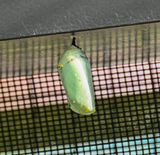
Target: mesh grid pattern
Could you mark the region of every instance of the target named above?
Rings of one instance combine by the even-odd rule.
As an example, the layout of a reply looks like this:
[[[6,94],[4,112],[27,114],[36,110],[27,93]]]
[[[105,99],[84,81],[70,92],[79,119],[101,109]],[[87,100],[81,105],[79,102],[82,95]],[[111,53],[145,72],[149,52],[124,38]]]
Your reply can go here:
[[[94,87],[96,98],[96,113],[89,116],[78,115],[70,110],[67,104],[67,98],[57,72],[57,64],[61,55],[71,43],[71,34],[54,35],[13,40],[3,41],[0,42],[0,155],[20,155],[26,154],[30,155],[34,154],[39,155],[61,155],[65,154],[90,155],[116,154],[121,155],[160,154],[160,23],[147,24],[96,30],[75,33],[78,45],[86,54],[91,62]]]

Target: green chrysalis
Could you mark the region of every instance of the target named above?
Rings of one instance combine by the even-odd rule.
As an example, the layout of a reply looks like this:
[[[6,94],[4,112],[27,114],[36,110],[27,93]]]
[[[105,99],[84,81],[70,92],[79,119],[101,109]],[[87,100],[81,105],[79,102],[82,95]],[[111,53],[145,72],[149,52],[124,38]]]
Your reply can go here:
[[[67,95],[68,100],[70,108],[75,112],[83,115],[87,115],[91,114],[95,112],[95,99],[93,87],[92,77],[90,64],[86,56],[81,50],[80,48],[75,45],[72,41],[72,45],[65,52],[59,60],[58,69],[60,76],[60,78],[62,82]]]

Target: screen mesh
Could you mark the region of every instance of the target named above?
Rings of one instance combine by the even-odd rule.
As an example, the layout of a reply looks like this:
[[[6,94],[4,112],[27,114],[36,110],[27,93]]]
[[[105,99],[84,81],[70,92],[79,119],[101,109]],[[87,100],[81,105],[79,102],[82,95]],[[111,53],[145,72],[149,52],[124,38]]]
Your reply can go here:
[[[75,36],[77,40],[77,44],[87,55],[91,64],[96,100],[96,113],[88,116],[79,115],[71,111],[68,106],[65,92],[57,72],[57,65],[61,55],[71,43],[71,33],[63,34],[2,41],[0,43],[0,155],[21,155],[26,154],[30,155],[34,154],[39,155],[62,155],[66,154],[81,155],[101,155],[105,154],[116,155],[125,155],[160,154],[160,23],[152,23],[148,24],[120,27],[80,32],[75,32]]]

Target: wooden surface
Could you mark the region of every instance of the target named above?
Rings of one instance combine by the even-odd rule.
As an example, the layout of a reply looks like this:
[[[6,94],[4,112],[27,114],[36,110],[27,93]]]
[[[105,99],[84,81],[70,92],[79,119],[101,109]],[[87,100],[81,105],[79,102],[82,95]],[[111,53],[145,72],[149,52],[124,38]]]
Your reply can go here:
[[[60,33],[72,32],[98,28],[124,25],[128,25],[140,23],[145,23],[149,22],[160,21],[160,10],[159,8],[160,4],[160,0],[115,0],[101,0],[97,2],[97,0],[82,0],[78,1],[72,0],[68,0],[66,3],[66,0],[30,0],[27,2],[24,0],[19,1],[17,0],[12,1],[8,1],[0,0],[0,40],[12,38],[19,38],[29,36],[34,36],[51,34]]]

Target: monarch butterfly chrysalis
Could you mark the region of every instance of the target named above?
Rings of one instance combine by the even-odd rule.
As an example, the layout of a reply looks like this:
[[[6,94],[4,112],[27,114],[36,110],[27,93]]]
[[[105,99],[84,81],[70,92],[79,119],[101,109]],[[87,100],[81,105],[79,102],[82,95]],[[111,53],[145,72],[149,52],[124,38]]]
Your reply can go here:
[[[72,44],[64,53],[60,59],[58,65],[58,69],[62,83],[66,92],[70,108],[75,112],[79,114],[86,115],[92,114],[96,111],[95,108],[95,98],[93,86],[91,70],[90,64],[86,56],[79,47],[75,45],[75,38],[73,38]]]

